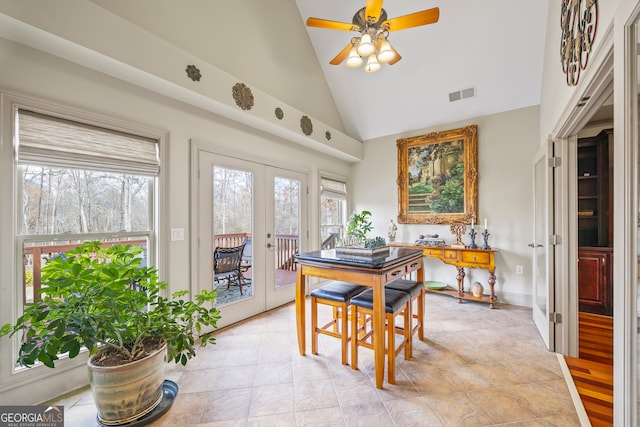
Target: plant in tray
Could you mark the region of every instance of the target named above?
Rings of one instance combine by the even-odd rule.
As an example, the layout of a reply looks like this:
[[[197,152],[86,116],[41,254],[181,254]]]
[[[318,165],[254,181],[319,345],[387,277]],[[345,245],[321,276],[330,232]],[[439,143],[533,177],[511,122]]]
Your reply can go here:
[[[21,340],[18,359],[19,364],[29,367],[38,362],[52,368],[62,354],[74,359],[84,347],[90,352],[89,368],[133,365],[160,350],[166,353],[163,359],[185,365],[195,354],[197,342],[202,346],[216,341],[211,334],[219,318],[219,310],[213,306],[217,291],[203,291],[195,296],[193,301],[185,298],[189,291],[178,291],[168,298],[163,295],[168,283],[159,280],[156,268],[142,265],[142,248],[134,245],[117,245],[102,247],[100,242],[92,241],[83,244],[61,256],[50,259],[42,270],[41,298],[25,305],[23,313],[14,324],[2,325],[0,335],[19,336]],[[92,384],[100,420],[104,420],[98,397]],[[123,423],[122,418],[104,422]],[[152,391],[156,400],[159,389]],[[124,400],[119,394],[117,399]],[[106,414],[108,420],[112,415]]]
[[[349,218],[347,222],[347,235],[354,238],[358,239],[362,241],[366,238],[366,234],[373,229],[371,221],[368,219],[371,215],[371,211],[364,210],[360,213],[357,213],[354,211]]]

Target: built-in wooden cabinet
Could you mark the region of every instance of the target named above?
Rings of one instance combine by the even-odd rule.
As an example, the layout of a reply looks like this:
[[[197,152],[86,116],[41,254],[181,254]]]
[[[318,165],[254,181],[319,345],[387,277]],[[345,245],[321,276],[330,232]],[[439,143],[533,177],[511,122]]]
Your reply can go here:
[[[612,130],[603,130],[596,137],[578,139],[577,185],[578,197],[578,246],[584,246],[607,247],[611,246],[613,229],[612,224],[612,188],[611,161],[610,150],[612,146],[610,139],[613,135]]]
[[[577,183],[578,201],[578,294],[580,311],[612,316],[613,308],[613,286],[611,265],[613,257],[612,245],[613,241],[613,215],[612,142],[613,134],[611,129],[601,131],[597,136],[578,139]]]
[[[613,253],[612,248],[584,247],[578,247],[578,280],[579,288],[578,292],[579,304],[579,311],[611,316],[613,313],[613,285],[612,271]]]

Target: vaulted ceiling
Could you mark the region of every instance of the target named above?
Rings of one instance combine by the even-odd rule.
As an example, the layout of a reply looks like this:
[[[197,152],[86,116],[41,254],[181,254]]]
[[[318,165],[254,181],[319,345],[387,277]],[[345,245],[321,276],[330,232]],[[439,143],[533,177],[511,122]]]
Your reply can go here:
[[[458,0],[454,1],[422,0],[407,1],[387,0],[382,4],[389,18],[400,16],[435,7],[441,9],[438,23],[390,33],[389,39],[403,59],[392,66],[385,65],[378,73],[368,74],[359,69],[349,69],[345,65],[333,66],[328,63],[349,41],[355,33],[308,27],[309,36],[348,133],[364,140],[493,113],[539,104],[540,100],[547,8],[546,1],[510,0]],[[296,0],[302,19],[313,17],[350,22],[355,12],[364,6],[364,0]],[[449,103],[449,93],[474,87],[477,96]]]
[[[490,114],[539,104],[540,98],[548,1],[512,0],[384,0],[383,7],[390,18],[436,7],[440,9],[439,21],[434,24],[392,32],[388,39],[403,58],[392,66],[384,65],[379,72],[370,74],[358,69],[330,65],[329,61],[358,33],[306,27],[305,22],[309,16],[350,23],[355,13],[364,6],[366,0],[238,0],[231,2],[204,0],[91,0],[119,15],[295,107],[362,141]],[[449,93],[472,88],[476,96],[450,103]]]

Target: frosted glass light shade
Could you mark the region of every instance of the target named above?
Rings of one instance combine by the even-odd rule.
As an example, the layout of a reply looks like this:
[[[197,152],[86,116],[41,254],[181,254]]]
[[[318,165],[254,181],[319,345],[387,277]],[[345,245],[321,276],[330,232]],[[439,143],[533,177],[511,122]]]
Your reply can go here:
[[[392,48],[390,44],[386,38],[381,43],[380,47],[380,51],[377,58],[379,62],[387,63],[394,59],[396,55],[395,51]]]
[[[366,33],[361,36],[361,37],[359,45],[357,49],[358,54],[361,56],[368,56],[375,52],[375,48],[371,42],[371,36]]]
[[[367,72],[372,73],[377,71],[381,69],[381,65],[378,61],[375,55],[370,55],[367,64],[364,69],[366,73]]]
[[[352,47],[346,62],[347,67],[352,68],[356,68],[360,67],[363,63],[363,59],[361,58],[357,52],[355,45],[354,47]]]

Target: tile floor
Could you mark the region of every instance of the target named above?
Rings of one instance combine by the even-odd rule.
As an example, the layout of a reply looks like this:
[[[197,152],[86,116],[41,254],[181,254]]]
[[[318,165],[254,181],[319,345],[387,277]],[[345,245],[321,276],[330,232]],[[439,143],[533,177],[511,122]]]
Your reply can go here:
[[[170,426],[423,426],[581,426],[555,353],[546,350],[531,319],[531,309],[500,304],[494,311],[484,304],[472,303],[457,304],[456,300],[444,295],[427,294],[425,342],[414,341],[414,359],[406,362],[401,354],[397,363],[396,386],[385,383],[384,390],[375,389],[372,352],[366,349],[359,349],[359,372],[341,364],[339,340],[325,336],[320,336],[320,355],[298,355],[295,328],[295,306],[291,304],[217,332],[217,344],[201,349],[186,367],[171,367],[167,377],[179,384],[179,394],[168,413],[149,425],[153,427]],[[95,411],[89,390],[85,389],[55,401],[65,406],[66,427],[96,426]],[[306,350],[311,351],[308,337]]]

